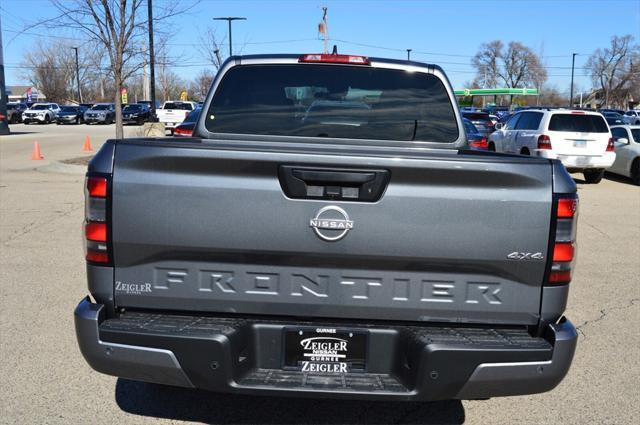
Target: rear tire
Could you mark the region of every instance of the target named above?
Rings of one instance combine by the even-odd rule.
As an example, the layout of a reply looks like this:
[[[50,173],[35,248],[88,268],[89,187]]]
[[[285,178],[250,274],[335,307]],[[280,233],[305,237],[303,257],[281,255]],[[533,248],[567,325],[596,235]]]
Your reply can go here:
[[[583,173],[586,183],[591,184],[595,184],[599,183],[602,179],[604,175],[604,169],[595,169],[591,170],[585,170]]]
[[[525,155],[530,156],[530,152],[528,148],[524,147],[525,148],[522,148],[520,153],[521,155]]]
[[[488,151],[495,152],[496,152],[496,149],[494,144],[492,143],[490,143],[488,147]]]
[[[631,179],[634,185],[640,186],[640,158],[636,158],[632,164],[631,169]]]

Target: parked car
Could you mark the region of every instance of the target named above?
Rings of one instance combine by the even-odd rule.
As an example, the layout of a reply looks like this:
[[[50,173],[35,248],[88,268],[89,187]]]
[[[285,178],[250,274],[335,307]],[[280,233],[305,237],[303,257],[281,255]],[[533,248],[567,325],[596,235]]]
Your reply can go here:
[[[161,109],[156,110],[156,114],[159,122],[163,123],[165,125],[165,129],[170,131],[172,135],[175,127],[184,121],[187,115],[197,107],[197,103],[188,101],[168,101],[163,104]]]
[[[625,123],[632,125],[640,125],[640,110],[630,110],[624,113],[624,119]]]
[[[146,104],[150,109],[153,102],[150,100],[140,100],[136,103],[139,104]],[[158,109],[161,107],[161,103],[159,101],[155,101],[155,108]]]
[[[494,131],[494,125],[488,113],[479,111],[471,112],[466,111],[462,111],[462,116],[470,120],[476,127],[478,131],[486,137]]]
[[[516,113],[504,124],[497,124],[497,130],[489,137],[489,150],[550,158],[559,159],[570,172],[582,172],[587,183],[598,183],[602,178],[605,170],[613,164],[616,156],[609,128],[602,114],[593,112],[557,109],[544,111],[524,110]]]
[[[148,104],[128,104],[123,107],[122,113],[123,117],[123,123],[127,124],[131,124],[131,123],[139,125],[150,120],[150,108]]]
[[[624,116],[616,112],[612,112],[606,111],[605,112],[601,112],[605,119],[609,125],[609,126],[616,125],[622,125],[626,124],[625,119],[624,121]]]
[[[84,116],[84,120],[86,124],[97,123],[110,124],[114,122],[115,118],[115,105],[112,103],[97,103],[85,112]]]
[[[94,370],[128,379],[238,394],[350,399],[417,401],[484,398],[546,392],[557,386],[570,369],[578,338],[576,328],[564,315],[575,262],[575,234],[578,203],[576,185],[559,161],[514,155],[491,155],[462,149],[467,143],[449,79],[438,65],[338,54],[286,55],[234,56],[221,66],[191,138],[172,144],[161,138],[108,140],[90,161],[86,180],[85,252],[88,295],[79,302],[74,313],[76,335],[81,353]],[[344,125],[350,119],[303,121],[301,112],[315,101],[319,92],[329,99],[358,98],[372,107],[342,110],[347,114],[371,114],[361,125]]]
[[[602,109],[597,109],[597,112],[603,113],[603,114],[607,112],[615,113],[619,115],[624,115],[625,113],[625,111],[618,109],[604,108],[600,108]]]
[[[22,117],[24,123],[27,124],[34,122],[49,124],[56,119],[57,115],[60,111],[59,105],[55,103],[35,103],[29,108],[23,112]]]
[[[616,158],[614,164],[606,171],[625,176],[630,177],[635,185],[640,185],[640,125],[615,126],[611,128],[616,154]]]
[[[468,143],[468,147],[471,149],[483,150],[487,150],[488,146],[486,136],[480,133],[472,122],[468,118],[463,118],[463,122]]]
[[[183,122],[175,128],[174,133],[175,136],[182,136],[191,137],[196,124],[202,110],[202,108],[198,107],[187,115],[187,116]]]
[[[8,102],[6,106],[7,108],[7,119],[10,124],[14,124],[17,123],[22,122],[22,116],[23,112],[27,110],[29,106],[22,102]]]
[[[503,106],[491,105],[486,107],[483,111],[488,113],[491,114],[495,115],[500,118],[504,115],[509,113],[509,107],[507,106]]]
[[[56,118],[56,124],[67,124],[72,123],[79,124],[84,122],[84,114],[87,110],[87,108],[83,106],[67,105],[69,106],[62,106],[61,109]]]

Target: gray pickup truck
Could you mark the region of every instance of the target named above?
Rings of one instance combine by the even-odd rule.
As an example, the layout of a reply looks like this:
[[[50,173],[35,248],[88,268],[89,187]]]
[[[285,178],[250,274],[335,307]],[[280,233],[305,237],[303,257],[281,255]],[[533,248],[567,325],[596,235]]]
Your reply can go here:
[[[543,392],[558,386],[570,367],[578,337],[574,326],[564,316],[574,261],[577,208],[576,186],[559,161],[467,150],[462,121],[450,83],[440,67],[421,63],[333,54],[329,55],[270,55],[231,57],[217,73],[192,138],[129,139],[108,141],[90,162],[86,180],[86,256],[89,295],[75,309],[75,324],[80,351],[94,370],[128,379],[232,393],[396,400],[472,399]]]

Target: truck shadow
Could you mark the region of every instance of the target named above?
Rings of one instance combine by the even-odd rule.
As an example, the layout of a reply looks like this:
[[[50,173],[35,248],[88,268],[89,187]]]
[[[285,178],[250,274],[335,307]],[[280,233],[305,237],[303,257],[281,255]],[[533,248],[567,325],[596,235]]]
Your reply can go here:
[[[462,424],[465,420],[465,413],[462,403],[457,400],[427,403],[409,402],[382,402],[273,397],[245,396],[211,393],[206,391],[180,388],[118,379],[115,390],[115,399],[120,409],[131,414],[175,420],[192,421],[214,424],[357,424],[361,423],[374,424]]]
[[[633,181],[629,178],[624,176],[611,173],[607,172],[605,172],[604,178],[611,181],[632,185],[634,185]]]

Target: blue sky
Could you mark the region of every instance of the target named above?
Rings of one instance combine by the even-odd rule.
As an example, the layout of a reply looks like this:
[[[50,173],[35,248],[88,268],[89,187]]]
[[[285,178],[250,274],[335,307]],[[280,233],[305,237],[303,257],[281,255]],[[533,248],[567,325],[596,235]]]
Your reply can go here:
[[[576,59],[576,82],[579,89],[587,90],[592,84],[582,68],[592,50],[607,46],[612,35],[632,34],[640,43],[640,0],[579,0],[571,1],[549,0],[527,1],[329,1],[304,0],[276,1],[224,1],[202,0],[193,10],[172,22],[171,55],[182,57],[178,73],[188,80],[201,70],[203,61],[193,45],[199,41],[198,33],[209,27],[215,28],[220,38],[226,37],[226,22],[214,22],[211,18],[217,16],[244,16],[246,21],[233,23],[234,53],[304,53],[322,51],[322,42],[318,39],[317,26],[321,17],[321,6],[328,6],[329,32],[340,52],[405,59],[407,47],[413,49],[412,59],[439,64],[445,69],[455,88],[462,88],[465,81],[471,81],[475,75],[469,61],[482,43],[496,39],[506,42],[519,41],[543,54],[543,61],[549,68],[549,83],[568,91],[572,51],[580,54]],[[49,31],[38,27],[16,37],[16,32],[43,18],[54,16],[55,11],[48,0],[0,0],[6,79],[8,85],[27,83],[19,66],[25,51]],[[57,36],[82,38],[81,34],[59,32]],[[157,5],[166,0],[153,0]]]

